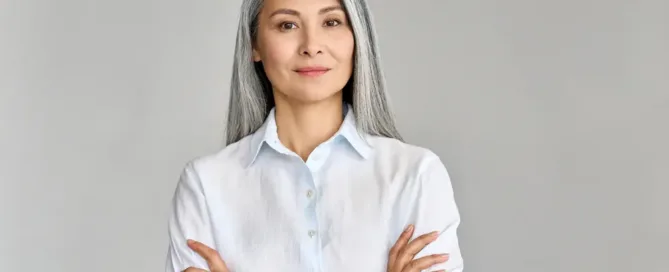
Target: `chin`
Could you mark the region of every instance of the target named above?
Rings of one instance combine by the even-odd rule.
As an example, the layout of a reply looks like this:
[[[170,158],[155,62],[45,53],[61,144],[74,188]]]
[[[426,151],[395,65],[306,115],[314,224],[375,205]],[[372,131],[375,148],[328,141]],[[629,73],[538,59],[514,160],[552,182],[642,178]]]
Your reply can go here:
[[[312,88],[308,90],[304,89],[293,93],[289,95],[290,98],[297,101],[310,104],[313,103],[317,103],[325,101],[332,99],[338,95],[342,91],[320,90],[315,90]]]

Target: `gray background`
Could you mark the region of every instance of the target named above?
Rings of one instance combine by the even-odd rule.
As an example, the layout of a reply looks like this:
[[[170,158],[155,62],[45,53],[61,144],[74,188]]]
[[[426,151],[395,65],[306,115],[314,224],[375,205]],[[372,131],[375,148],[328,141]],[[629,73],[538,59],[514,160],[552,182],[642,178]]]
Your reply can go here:
[[[402,132],[410,143],[430,148],[441,156],[451,173],[463,221],[460,233],[467,271],[523,272],[592,271],[669,271],[665,261],[669,239],[669,48],[669,1],[568,0],[556,1],[514,0],[504,1],[370,0],[375,13],[385,71]],[[216,151],[221,146],[236,25],[240,0],[59,0],[0,0],[0,271],[162,271],[167,243],[166,225],[169,205],[181,167],[191,158]]]

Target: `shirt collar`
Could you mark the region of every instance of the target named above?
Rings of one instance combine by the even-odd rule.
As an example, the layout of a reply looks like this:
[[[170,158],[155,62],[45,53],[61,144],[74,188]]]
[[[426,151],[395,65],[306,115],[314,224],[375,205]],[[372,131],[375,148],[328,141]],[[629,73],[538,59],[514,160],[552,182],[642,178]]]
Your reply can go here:
[[[348,104],[344,104],[344,119],[337,133],[328,141],[337,139],[339,137],[343,137],[356,151],[363,159],[367,159],[372,150],[372,146],[366,141],[364,132],[360,132],[357,127],[356,118],[351,106]],[[280,144],[277,132],[277,128],[275,116],[275,107],[269,113],[264,123],[251,137],[250,155],[246,165],[249,166],[255,161],[265,143],[271,146],[276,146]]]

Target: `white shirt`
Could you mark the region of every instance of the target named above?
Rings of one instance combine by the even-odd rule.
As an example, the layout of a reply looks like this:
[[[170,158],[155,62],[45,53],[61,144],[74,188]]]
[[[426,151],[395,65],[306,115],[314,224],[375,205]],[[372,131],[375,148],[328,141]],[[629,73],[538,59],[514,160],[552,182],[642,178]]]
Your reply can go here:
[[[185,167],[176,188],[169,225],[169,244],[166,272],[182,271],[189,267],[208,269],[206,262],[186,245],[187,238],[197,240],[218,251],[232,272],[264,271],[311,272],[376,272],[386,271],[388,252],[406,226],[415,223],[414,238],[427,232],[440,231],[440,237],[418,254],[416,258],[432,254],[450,253],[450,260],[425,271],[445,269],[449,272],[460,272],[464,267],[457,236],[460,219],[448,173],[438,156],[426,149],[406,144],[394,139],[358,134],[352,110],[347,112],[343,124],[334,136],[317,147],[305,162],[297,155],[282,145],[278,138],[273,109],[262,127],[254,133],[214,154],[193,159]]]

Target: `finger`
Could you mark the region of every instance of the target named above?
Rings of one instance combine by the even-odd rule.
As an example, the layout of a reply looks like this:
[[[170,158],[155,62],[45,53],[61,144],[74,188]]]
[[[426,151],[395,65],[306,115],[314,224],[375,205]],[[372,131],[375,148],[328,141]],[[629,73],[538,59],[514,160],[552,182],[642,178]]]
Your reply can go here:
[[[419,272],[425,269],[427,269],[434,265],[448,261],[450,255],[446,254],[435,254],[427,256],[411,261],[403,271],[404,272]]]
[[[192,240],[188,239],[188,246],[197,253],[204,258],[208,265],[210,270],[213,272],[217,272],[219,271],[223,272],[227,271],[225,264],[217,251],[209,247],[204,244],[197,241]]]
[[[399,267],[403,269],[407,265],[414,259],[415,255],[423,249],[427,245],[435,240],[438,236],[438,232],[436,231],[430,233],[424,234],[416,238],[410,242],[401,250],[397,258],[396,262]]]
[[[402,249],[402,248],[408,244],[409,240],[413,234],[414,228],[415,227],[411,224],[407,226],[407,227],[402,233],[396,242],[390,250],[388,258],[388,267],[393,267],[399,253]]]
[[[190,267],[183,271],[184,272],[210,272],[207,270],[194,267]]]

